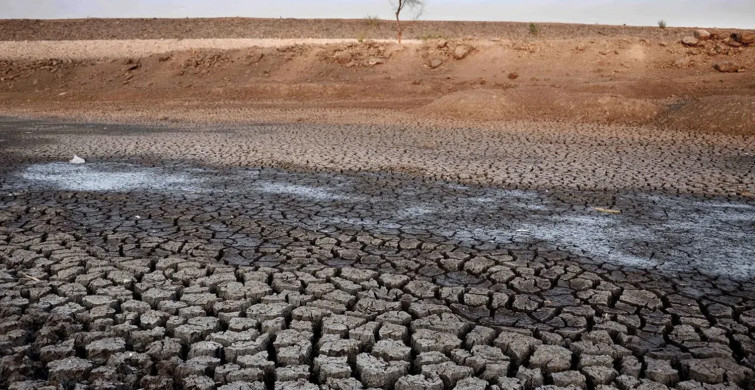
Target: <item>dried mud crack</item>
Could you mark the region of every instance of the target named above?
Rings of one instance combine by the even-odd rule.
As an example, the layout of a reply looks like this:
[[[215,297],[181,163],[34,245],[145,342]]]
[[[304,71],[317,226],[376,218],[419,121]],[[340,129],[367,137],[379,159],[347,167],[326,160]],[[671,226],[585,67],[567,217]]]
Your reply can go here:
[[[643,191],[532,190],[466,185],[387,172],[317,173],[268,168],[200,166],[194,163],[120,157],[78,165],[50,162],[48,157],[19,157],[18,148],[36,148],[39,142],[16,138],[0,177],[0,386],[9,388],[174,389],[472,389],[753,389],[755,354],[755,247],[755,204],[752,199]],[[620,210],[622,214],[600,213],[595,207]],[[59,136],[85,139],[85,134]]]

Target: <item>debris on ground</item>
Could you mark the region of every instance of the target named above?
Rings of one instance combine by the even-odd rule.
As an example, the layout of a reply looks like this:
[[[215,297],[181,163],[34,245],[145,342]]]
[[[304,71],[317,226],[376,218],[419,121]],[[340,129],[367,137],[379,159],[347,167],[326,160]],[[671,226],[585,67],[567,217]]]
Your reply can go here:
[[[724,61],[726,62],[721,62],[714,64],[714,68],[720,72],[725,73],[735,73],[740,71],[741,67],[735,63],[731,61]]]
[[[622,212],[621,210],[602,208],[596,208],[595,210],[602,213],[615,214],[622,214]]]

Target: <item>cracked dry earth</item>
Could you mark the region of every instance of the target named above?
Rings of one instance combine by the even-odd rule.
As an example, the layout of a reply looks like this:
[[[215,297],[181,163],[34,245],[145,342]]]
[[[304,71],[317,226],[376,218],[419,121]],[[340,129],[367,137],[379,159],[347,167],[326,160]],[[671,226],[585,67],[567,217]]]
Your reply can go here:
[[[369,389],[403,390],[616,389],[753,389],[755,358],[755,201],[744,197],[552,188],[546,191],[457,184],[386,172],[296,172],[270,168],[202,166],[184,161],[101,156],[80,166],[52,161],[55,136],[42,142],[10,136],[41,125],[5,120],[0,131],[0,163],[0,386],[12,389]],[[751,161],[720,154],[730,174],[752,181]],[[84,144],[86,135],[71,132],[72,125],[56,125]],[[598,213],[596,206],[622,210],[621,214]]]

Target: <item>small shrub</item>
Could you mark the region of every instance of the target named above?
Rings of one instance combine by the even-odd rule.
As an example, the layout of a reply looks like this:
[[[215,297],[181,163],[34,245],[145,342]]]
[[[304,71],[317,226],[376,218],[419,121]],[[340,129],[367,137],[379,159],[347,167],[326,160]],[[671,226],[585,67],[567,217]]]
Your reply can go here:
[[[380,23],[380,19],[375,15],[368,15],[363,19],[365,20],[365,24],[370,27],[375,28],[379,27]]]
[[[538,35],[540,31],[540,27],[534,23],[530,23],[529,26],[529,33],[534,36],[536,36]]]
[[[667,26],[667,22],[664,20],[662,19],[658,21],[658,27],[662,29],[665,29]]]
[[[442,34],[435,32],[424,32],[420,37],[420,39],[425,40],[423,41],[438,39],[444,39],[444,37]]]
[[[364,33],[360,33],[357,38],[359,43],[363,43],[364,42],[366,38],[366,34]]]

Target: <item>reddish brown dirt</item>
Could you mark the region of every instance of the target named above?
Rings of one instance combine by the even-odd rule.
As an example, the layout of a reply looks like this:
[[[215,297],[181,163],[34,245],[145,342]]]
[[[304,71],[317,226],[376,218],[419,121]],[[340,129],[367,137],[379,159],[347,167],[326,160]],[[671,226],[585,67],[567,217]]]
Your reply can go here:
[[[103,39],[145,39],[234,38],[357,38],[362,37],[372,39],[395,37],[394,22],[389,20],[374,21],[366,19],[272,19],[250,18],[201,18],[197,19],[77,19],[55,20],[0,20],[0,40],[80,40]],[[499,22],[419,21],[404,21],[404,37],[408,39],[422,39],[430,37],[442,37],[447,39],[467,37],[521,39],[529,35],[528,23]],[[647,38],[681,39],[686,30],[677,28],[651,29],[642,27],[544,23],[538,24],[540,36],[548,38],[564,37],[623,36],[629,35]]]
[[[692,30],[571,25],[545,25],[538,36],[528,35],[527,25],[513,23],[413,22],[406,37],[418,37],[417,28],[442,27],[446,36],[479,36],[465,39],[433,39],[405,45],[372,42],[229,49],[201,49],[173,52],[155,51],[141,57],[122,58],[121,41],[78,41],[65,44],[97,48],[98,58],[18,59],[18,53],[0,52],[0,86],[0,99],[4,103],[0,114],[55,115],[115,119],[162,119],[242,122],[255,120],[254,108],[317,109],[310,114],[288,120],[314,121],[325,109],[331,118],[367,121],[362,109],[377,109],[408,113],[420,120],[435,118],[469,121],[543,120],[547,121],[661,125],[676,129],[755,134],[755,119],[751,108],[755,99],[755,48],[731,43],[730,30],[716,30],[712,39],[692,48],[681,44],[680,37],[692,34]],[[346,37],[368,22],[356,20],[334,22],[331,26],[323,21],[230,19],[204,20],[146,20],[0,21],[0,37],[19,39],[84,39],[96,37],[107,25],[112,27],[106,38],[171,38],[183,31],[186,38],[249,37]],[[720,73],[713,65],[728,61],[741,69],[736,73]],[[389,37],[390,28],[382,24],[374,30],[386,29],[377,36]],[[287,27],[274,29],[278,22]]]

